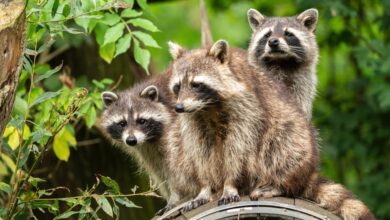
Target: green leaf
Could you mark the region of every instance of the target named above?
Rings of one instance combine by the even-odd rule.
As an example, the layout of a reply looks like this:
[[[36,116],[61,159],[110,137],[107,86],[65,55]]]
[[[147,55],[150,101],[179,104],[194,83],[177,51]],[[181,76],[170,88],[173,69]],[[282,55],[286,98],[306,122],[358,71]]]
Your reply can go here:
[[[103,104],[101,100],[100,95],[97,96],[100,97],[96,99],[96,97],[93,101],[93,102],[95,105],[97,109],[102,110],[103,108]]]
[[[150,55],[149,51],[146,50],[141,48],[138,41],[134,39],[134,55],[136,62],[140,64],[145,70],[147,73],[148,74],[149,74],[148,67],[150,60]]]
[[[52,201],[46,201],[42,200],[44,201],[34,201],[31,203],[32,207],[32,209],[36,209],[40,208],[45,209],[52,209],[53,211],[57,211],[59,210],[54,207],[56,206],[54,206]]]
[[[68,211],[64,213],[63,213],[60,215],[55,217],[54,220],[61,219],[67,219],[71,216],[75,214],[78,214],[78,212],[74,211]]]
[[[50,40],[46,40],[39,48],[38,51],[36,51],[38,54],[43,52],[44,51],[48,50],[54,43],[55,41],[52,39],[48,39]]]
[[[3,138],[5,138],[9,136],[11,134],[17,129],[13,126],[8,125],[5,130],[3,134]]]
[[[114,57],[115,49],[115,43],[110,43],[100,47],[99,49],[99,53],[100,57],[108,63],[112,63],[111,62]]]
[[[53,144],[53,148],[54,152],[58,159],[65,161],[68,161],[70,155],[70,151],[69,146],[67,143],[63,142],[57,138],[55,136]]]
[[[53,148],[54,152],[58,159],[66,161],[68,160],[70,155],[69,142],[65,139],[63,135],[66,131],[66,128],[62,128],[62,129],[54,138],[53,144]]]
[[[141,27],[141,28],[154,32],[156,32],[160,30],[150,21],[146,19],[140,18],[137,18],[126,21],[132,24],[137,27]]]
[[[91,20],[90,18],[84,17],[79,17],[75,18],[75,23],[80,26],[87,32],[88,32],[88,27]]]
[[[59,0],[54,0],[54,1],[51,12],[51,16],[54,17],[56,15],[58,8],[59,4]]]
[[[96,112],[95,107],[91,107],[89,111],[87,113],[85,117],[87,127],[90,128],[95,124],[96,120]]]
[[[30,147],[31,146],[24,146],[23,152],[22,153],[19,158],[18,168],[22,168],[24,166],[28,159],[30,154],[32,151]]]
[[[64,64],[61,64],[55,67],[55,68],[48,71],[44,74],[43,75],[39,75],[34,81],[34,83],[36,83],[44,79],[48,78],[59,71],[60,71],[63,65]]]
[[[96,40],[97,42],[100,46],[103,45],[104,39],[105,34],[108,28],[108,26],[100,23],[98,23],[95,28]]]
[[[92,83],[98,87],[98,88],[103,89],[104,89],[105,85],[102,83],[96,80],[92,80]]]
[[[67,126],[62,134],[62,139],[67,142],[70,146],[76,146],[77,144],[76,138],[74,136],[68,129],[67,127],[70,125],[67,125]]]
[[[15,98],[14,109],[12,110],[14,110],[16,114],[21,115],[25,115],[25,114],[27,110],[27,103],[24,99],[20,98],[17,94]]]
[[[111,206],[107,199],[103,196],[101,195],[97,195],[93,197],[95,198],[95,199],[98,204],[103,210],[106,213],[111,217],[113,217],[113,211]]]
[[[11,189],[10,185],[4,182],[0,182],[0,190],[5,192],[9,194],[10,192],[11,194]]]
[[[110,26],[112,26],[119,22],[120,20],[120,16],[116,14],[114,14],[106,13],[101,21],[101,22]]]
[[[116,194],[120,194],[120,188],[117,182],[109,177],[104,176],[100,176],[102,181],[105,185],[111,189],[112,193]]]
[[[67,17],[70,13],[70,6],[67,4],[66,4],[63,9],[63,13],[62,11],[64,17]]]
[[[120,210],[118,206],[114,203],[113,210],[115,217],[116,215],[116,220],[119,220],[120,214]]]
[[[87,11],[92,11],[92,10],[95,6],[96,2],[95,4],[95,1],[91,0],[84,0],[80,2],[82,3],[81,6],[82,11],[89,12]]]
[[[114,199],[116,200],[115,201],[122,205],[123,205],[128,208],[143,208],[139,206],[138,206],[133,202],[128,199],[129,198],[123,197],[118,197]]]
[[[3,153],[2,155],[1,153],[1,157],[0,155],[2,161],[7,165],[12,172],[14,172],[16,169],[16,165],[12,159],[7,155]]]
[[[116,52],[114,57],[118,56],[120,54],[124,53],[129,49],[131,41],[131,35],[129,34],[124,35],[122,38],[118,39],[120,40],[116,43]]]
[[[53,98],[57,96],[62,92],[60,91],[56,91],[58,92],[46,92],[41,95],[32,102],[30,107],[35,106],[33,105],[39,104],[45,101]]]
[[[20,143],[20,135],[17,129],[15,129],[13,133],[9,136],[8,140],[8,144],[11,148],[13,150],[17,149]]]
[[[11,126],[16,127],[21,129],[23,124],[24,124],[25,121],[23,117],[19,115],[17,115],[11,119],[7,126]]]
[[[90,107],[91,107],[92,104],[89,102],[84,105],[82,106],[81,107],[78,112],[78,113],[83,115],[87,113],[88,112]]]
[[[123,23],[119,23],[114,26],[108,29],[105,34],[104,37],[104,41],[103,45],[105,45],[112,42],[116,42],[123,34],[123,29],[124,31],[125,25]]]
[[[102,83],[108,85],[112,84],[114,81],[114,80],[108,78],[104,78],[104,79],[100,81]]]
[[[25,124],[24,126],[22,139],[25,140],[26,140],[30,137],[31,133],[31,131],[29,127]]]
[[[65,141],[71,146],[76,146],[77,144],[76,138],[75,138],[73,133],[71,133],[69,129],[74,129],[68,124],[64,129],[63,134],[62,132],[62,136],[61,138]]]
[[[41,129],[42,130],[38,130],[31,133],[32,138],[32,142],[36,142],[40,140],[45,137],[50,137],[51,135],[51,133],[49,131]]]
[[[29,73],[33,72],[32,71],[32,67],[31,64],[29,60],[25,55],[23,58],[23,66],[25,70]]]
[[[147,0],[137,0],[138,5],[144,10],[148,10]]]
[[[150,35],[143,32],[138,31],[134,31],[133,34],[146,46],[154,47],[156,48],[160,48],[160,46],[158,44]]]
[[[137,11],[130,8],[127,9],[126,8],[123,12],[122,10],[121,17],[131,18],[129,17],[137,17],[142,15],[143,13],[141,11]]]
[[[46,180],[36,177],[34,177],[30,176],[28,180],[29,183],[35,187],[39,186],[38,185],[38,183],[42,183],[47,181]]]

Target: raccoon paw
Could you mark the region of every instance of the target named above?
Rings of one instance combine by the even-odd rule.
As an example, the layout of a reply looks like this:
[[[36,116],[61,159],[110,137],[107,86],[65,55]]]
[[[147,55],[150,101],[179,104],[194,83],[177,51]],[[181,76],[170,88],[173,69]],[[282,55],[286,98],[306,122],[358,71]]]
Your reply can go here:
[[[266,187],[257,188],[251,192],[249,196],[252,201],[256,201],[260,198],[262,197],[267,198],[271,198],[275,196],[278,196],[282,194],[279,190],[274,188],[270,186],[264,186]]]
[[[155,215],[157,216],[161,216],[162,215],[173,208],[175,206],[168,204],[166,206],[158,211],[157,212]]]
[[[233,202],[237,202],[240,201],[240,196],[237,194],[230,194],[228,195],[224,195],[219,199],[218,204],[219,205],[225,205]]]
[[[209,200],[202,198],[198,198],[200,199],[195,199],[191,201],[188,202],[182,209],[183,212],[187,212],[193,209],[195,209],[202,205],[203,205],[209,202]]]

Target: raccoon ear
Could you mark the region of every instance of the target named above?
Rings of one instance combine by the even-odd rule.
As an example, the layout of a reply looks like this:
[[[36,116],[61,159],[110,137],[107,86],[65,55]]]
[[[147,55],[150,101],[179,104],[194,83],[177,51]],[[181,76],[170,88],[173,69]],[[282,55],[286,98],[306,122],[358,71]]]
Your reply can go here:
[[[178,59],[185,51],[185,49],[184,49],[179,45],[173,42],[169,41],[168,43],[169,49],[169,51],[171,55],[174,60]]]
[[[265,20],[265,18],[260,12],[255,9],[249,9],[247,13],[248,21],[253,31],[257,30],[261,24],[263,24]]]
[[[224,40],[218,40],[211,48],[209,51],[209,55],[216,57],[218,59],[223,63],[227,62],[229,46],[228,47],[228,42]]]
[[[140,97],[149,99],[153,101],[158,101],[158,90],[156,86],[152,85],[151,85],[147,87],[140,93]]]
[[[315,32],[317,23],[318,17],[319,14],[317,9],[313,8],[306,10],[297,16],[297,20],[301,22],[309,31],[314,32]]]
[[[101,96],[103,102],[106,107],[110,105],[114,102],[118,100],[118,96],[114,93],[112,92],[106,91],[102,93]]]

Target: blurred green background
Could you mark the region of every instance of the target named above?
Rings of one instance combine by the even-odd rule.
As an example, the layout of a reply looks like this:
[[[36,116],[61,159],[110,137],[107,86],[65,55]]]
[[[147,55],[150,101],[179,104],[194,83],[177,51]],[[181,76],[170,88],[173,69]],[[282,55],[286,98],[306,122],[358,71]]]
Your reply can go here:
[[[214,40],[222,38],[228,40],[231,46],[247,48],[251,32],[247,22],[246,13],[249,8],[256,8],[265,15],[274,16],[288,16],[297,14],[308,8],[315,7],[320,13],[317,31],[317,38],[320,50],[318,73],[319,78],[318,95],[315,102],[313,119],[322,139],[322,174],[337,182],[344,184],[369,206],[379,219],[390,219],[390,43],[390,1],[336,0],[321,1],[311,0],[275,0],[271,1],[259,0],[252,1],[214,0],[206,1],[208,14]],[[81,188],[95,181],[94,176],[97,172],[119,181],[122,189],[129,189],[136,185],[145,190],[149,188],[149,180],[147,176],[140,173],[135,163],[103,139],[98,131],[79,128],[77,138],[80,144],[85,140],[95,140],[72,151],[69,162],[58,162],[54,156],[41,167],[52,167],[49,172],[42,171],[42,175],[47,177],[47,173],[52,173],[49,177],[52,185],[65,185],[71,188]],[[162,49],[152,49],[151,72],[155,74],[165,70],[171,59],[167,49],[166,41],[174,41],[185,47],[191,48],[200,47],[200,21],[198,0],[188,1],[150,1],[147,15],[162,32],[152,34]],[[115,59],[111,65],[105,64],[98,55],[93,39],[80,38],[64,39],[63,44],[70,45],[69,49],[53,61],[52,65],[62,62],[71,69],[72,74],[78,83],[95,78],[110,78],[117,80],[123,76],[120,88],[130,87],[134,82],[144,79],[145,75],[141,68],[135,64],[131,54],[124,54]],[[145,197],[134,200],[142,209],[121,209],[122,219],[150,219],[156,211],[164,205],[163,199]]]

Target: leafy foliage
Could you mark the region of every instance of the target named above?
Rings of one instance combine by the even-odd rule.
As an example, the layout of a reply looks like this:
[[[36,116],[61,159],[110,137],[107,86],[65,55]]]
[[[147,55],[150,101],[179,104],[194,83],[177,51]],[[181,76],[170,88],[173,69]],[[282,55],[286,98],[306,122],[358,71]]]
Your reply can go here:
[[[140,17],[143,12],[133,9],[134,2],[130,0],[119,1],[103,0],[92,1],[52,0],[36,1],[27,1],[27,22],[26,47],[20,79],[16,94],[12,118],[5,131],[1,148],[0,171],[0,218],[8,219],[28,217],[35,218],[33,210],[37,210],[55,215],[55,219],[66,219],[77,214],[80,219],[89,218],[98,218],[97,213],[101,208],[108,216],[119,218],[119,209],[117,203],[130,208],[139,208],[126,197],[135,195],[123,195],[120,190],[118,184],[110,178],[101,176],[96,184],[89,189],[81,192],[81,196],[60,198],[48,198],[55,192],[64,188],[40,189],[39,184],[46,181],[32,176],[33,171],[42,160],[46,151],[52,150],[59,160],[67,161],[71,153],[71,148],[76,148],[77,144],[74,127],[83,120],[89,129],[95,125],[97,118],[97,112],[103,108],[100,98],[100,93],[114,83],[111,79],[93,80],[89,89],[77,86],[75,80],[67,73],[62,64],[53,68],[47,63],[50,58],[49,54],[57,40],[64,39],[66,35],[74,36],[81,35],[94,35],[99,46],[99,53],[102,59],[109,63],[117,56],[128,51],[133,40],[134,47],[133,52],[137,62],[147,71],[150,57],[149,53],[144,47],[159,47],[155,40],[146,31],[153,32],[160,31],[148,20]],[[99,195],[96,189],[100,183],[100,178],[108,190]],[[146,1],[137,1],[143,9],[147,9]],[[61,212],[60,207],[67,207],[66,212]]]
[[[141,33],[149,39],[146,41],[142,41],[144,47],[158,47],[156,41],[148,34],[144,31],[157,32],[160,30],[150,21],[140,17],[143,13],[132,8],[135,2],[131,0],[122,1],[108,0],[99,0],[95,1],[89,0],[82,1],[60,0],[49,0],[45,1],[28,1],[27,14],[29,22],[28,31],[28,38],[32,47],[36,42],[42,43],[36,52],[40,53],[47,49],[53,43],[56,36],[63,37],[65,32],[73,35],[82,34],[94,34],[99,45],[99,54],[106,62],[110,63],[117,56],[125,52],[129,49],[133,35],[132,28],[136,27],[140,30],[136,33]],[[150,57],[145,57],[141,56],[143,59],[136,61],[143,66],[148,73],[148,66],[142,65],[149,62]],[[147,9],[146,2],[138,0],[138,4]],[[134,55],[137,56],[138,51],[134,50]],[[147,58],[149,60],[142,60]]]

